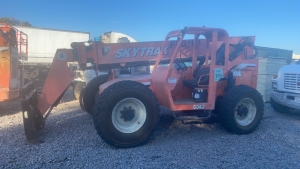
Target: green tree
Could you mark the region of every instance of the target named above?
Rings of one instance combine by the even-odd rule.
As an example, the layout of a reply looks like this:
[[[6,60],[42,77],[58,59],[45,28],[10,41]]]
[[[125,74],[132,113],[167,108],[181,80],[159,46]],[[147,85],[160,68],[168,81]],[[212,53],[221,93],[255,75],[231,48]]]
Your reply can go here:
[[[6,17],[2,17],[0,18],[0,22],[5,22],[12,25],[16,26],[20,26],[33,27],[28,21],[21,21],[12,17],[9,17],[11,18],[4,16]]]

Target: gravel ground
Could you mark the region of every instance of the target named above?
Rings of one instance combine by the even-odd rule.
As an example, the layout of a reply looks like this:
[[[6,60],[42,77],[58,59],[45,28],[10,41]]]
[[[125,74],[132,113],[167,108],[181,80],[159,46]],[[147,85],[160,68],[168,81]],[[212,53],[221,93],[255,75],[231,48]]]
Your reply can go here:
[[[174,120],[172,116],[167,112],[162,113],[160,122],[157,130],[147,144],[135,148],[123,149],[117,149],[108,145],[100,139],[95,130],[92,121],[92,117],[86,113],[81,111],[77,101],[71,101],[63,103],[56,107],[46,121],[46,126],[41,133],[41,139],[45,142],[38,144],[27,144],[25,137],[19,103],[18,100],[0,105],[0,150],[1,154],[0,161],[0,168],[111,168],[248,168],[300,168],[300,115],[279,114],[272,109],[269,104],[265,105],[265,114],[261,126],[252,134],[240,136],[230,134],[217,123],[212,124],[190,125],[184,125],[179,121]]]

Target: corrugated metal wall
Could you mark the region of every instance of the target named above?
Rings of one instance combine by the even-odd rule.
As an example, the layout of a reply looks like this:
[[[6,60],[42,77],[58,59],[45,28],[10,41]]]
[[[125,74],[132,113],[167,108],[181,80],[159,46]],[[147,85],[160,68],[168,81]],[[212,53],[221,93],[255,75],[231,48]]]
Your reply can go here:
[[[258,53],[257,58],[259,59],[258,78],[257,89],[262,95],[265,102],[269,102],[270,100],[270,93],[272,89],[271,84],[271,79],[273,75],[277,74],[279,70],[281,67],[291,63],[292,59],[292,54],[294,53],[290,50],[286,50],[273,48],[260,47],[256,47],[258,48]]]

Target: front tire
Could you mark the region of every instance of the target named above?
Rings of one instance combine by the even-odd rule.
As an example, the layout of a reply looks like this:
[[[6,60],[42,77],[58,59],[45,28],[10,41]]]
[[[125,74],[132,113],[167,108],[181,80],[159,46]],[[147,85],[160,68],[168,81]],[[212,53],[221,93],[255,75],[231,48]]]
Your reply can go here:
[[[232,133],[240,135],[244,134],[248,134],[254,132],[260,124],[263,114],[264,109],[264,105],[262,97],[260,93],[255,89],[245,85],[241,85],[232,88],[226,92],[221,102],[221,107],[220,118],[222,126],[228,131]]]
[[[121,81],[113,84],[104,90],[98,98],[95,105],[93,117],[95,127],[97,132],[104,141],[110,145],[121,148],[134,147],[146,142],[153,132],[155,128],[158,121],[159,115],[159,106],[158,101],[153,92],[146,86],[138,82],[132,81]]]

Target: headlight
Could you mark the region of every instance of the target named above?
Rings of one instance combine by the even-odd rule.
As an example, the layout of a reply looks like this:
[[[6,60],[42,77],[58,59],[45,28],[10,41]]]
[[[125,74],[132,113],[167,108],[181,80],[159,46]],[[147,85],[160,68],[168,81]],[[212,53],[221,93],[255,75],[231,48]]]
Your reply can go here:
[[[277,82],[272,82],[272,87],[273,89],[277,89],[277,86],[278,88]]]

